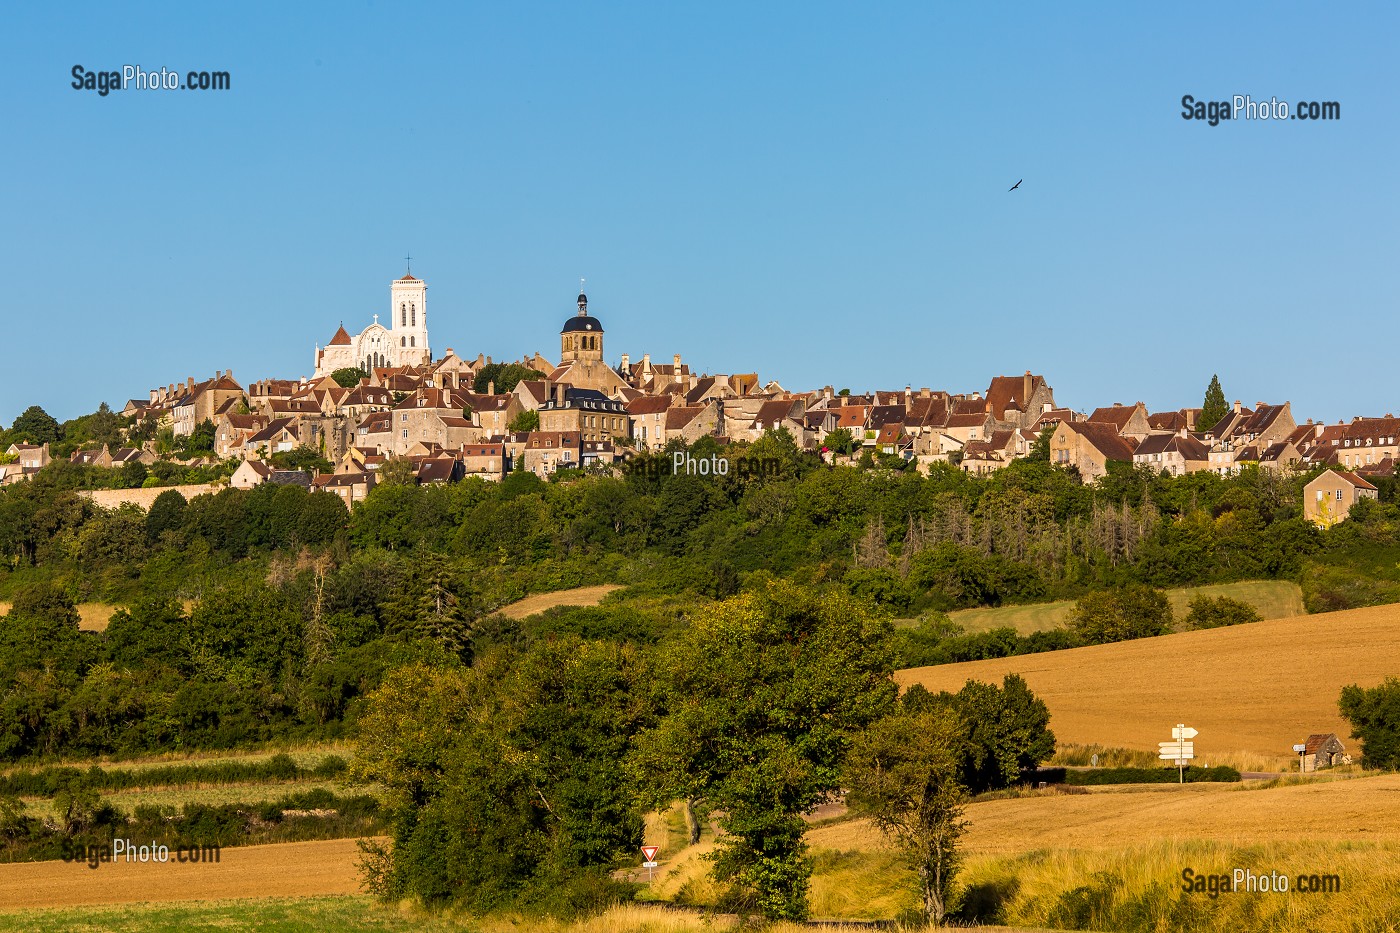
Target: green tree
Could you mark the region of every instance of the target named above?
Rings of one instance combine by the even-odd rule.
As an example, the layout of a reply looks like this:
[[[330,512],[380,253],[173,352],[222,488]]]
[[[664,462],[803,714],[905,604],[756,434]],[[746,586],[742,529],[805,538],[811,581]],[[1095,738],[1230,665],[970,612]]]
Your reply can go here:
[[[1351,737],[1362,740],[1362,765],[1368,769],[1400,770],[1400,679],[1389,677],[1381,684],[1372,688],[1364,688],[1354,684],[1344,687],[1339,698],[1340,713],[1352,724]]]
[[[1259,621],[1263,618],[1255,607],[1247,603],[1223,596],[1212,598],[1202,594],[1194,597],[1190,600],[1188,612],[1183,621],[1186,629],[1206,629]]]
[[[733,882],[733,904],[756,910],[768,918],[805,919],[811,864],[805,853],[803,816],[841,785],[841,765],[853,734],[891,710],[895,695],[888,644],[890,625],[858,602],[836,593],[817,594],[790,584],[776,582],[702,610],[663,659],[667,712],[655,729],[640,735],[632,766],[653,808],[677,798],[692,800],[702,813],[717,814],[726,831],[713,861],[716,880]]]
[[[12,441],[38,445],[57,442],[61,437],[60,424],[39,406],[30,406],[13,421],[11,428],[11,437]]]
[[[1201,411],[1196,421],[1195,427],[1196,431],[1209,431],[1226,415],[1229,410],[1224,393],[1217,375],[1213,375],[1204,397]]]
[[[1019,674],[1005,675],[1001,687],[969,680],[960,691],[945,698],[962,717],[969,740],[963,783],[974,793],[1010,787],[1021,779],[1023,772],[1037,767],[1052,756],[1055,750],[1055,735],[1049,728],[1050,713],[1046,704],[1033,693]]]
[[[877,721],[856,737],[846,760],[846,784],[852,808],[869,815],[877,827],[917,866],[926,922],[941,925],[948,910],[950,891],[958,862],[957,843],[966,823],[961,818],[967,793],[960,780],[968,743],[962,722],[951,708],[931,708],[916,712],[905,708],[896,714]]]
[[[496,394],[512,392],[520,381],[537,380],[545,379],[547,375],[516,363],[491,363],[482,367],[477,373],[473,382],[474,392],[485,393],[493,383]]]
[[[520,412],[508,425],[508,431],[515,433],[539,431],[540,427],[540,418],[538,410],[529,410]]]
[[[366,874],[372,892],[384,899],[418,897],[431,904],[457,902],[475,911],[527,907],[562,914],[599,907],[622,893],[609,876],[619,857],[642,842],[642,817],[621,766],[630,736],[649,723],[643,656],[630,646],[584,641],[568,636],[534,644],[522,653],[499,652],[480,659],[476,667],[411,665],[396,669],[369,698],[357,724],[355,776],[380,785],[391,824],[392,846],[366,845]]]
[[[1172,628],[1173,614],[1165,592],[1141,585],[1135,585],[1116,589],[1091,592],[1080,598],[1068,619],[1068,628],[1085,644],[1100,644],[1165,634]]]
[[[1029,461],[1047,463],[1050,459],[1050,441],[1056,429],[1053,425],[1046,425],[1041,431],[1032,445],[1027,457]]]
[[[204,454],[213,452],[216,428],[211,419],[205,419],[195,426],[191,433],[181,438],[178,445],[183,452],[190,454]]]
[[[320,473],[331,473],[335,466],[318,451],[304,444],[290,450],[273,453],[269,458],[269,462],[279,470],[297,470]]]
[[[833,451],[846,455],[851,454],[855,447],[855,441],[851,431],[847,428],[838,428],[827,434],[822,445]]]
[[[369,378],[369,374],[359,367],[344,367],[331,372],[331,378],[340,386],[347,389],[355,387],[364,379]]]
[[[381,464],[376,473],[377,484],[385,486],[416,486],[417,480],[413,462],[406,457],[390,457]]]
[[[152,543],[159,541],[163,533],[181,528],[184,522],[187,500],[178,490],[170,489],[159,494],[152,504],[146,518],[146,528],[148,541]]]

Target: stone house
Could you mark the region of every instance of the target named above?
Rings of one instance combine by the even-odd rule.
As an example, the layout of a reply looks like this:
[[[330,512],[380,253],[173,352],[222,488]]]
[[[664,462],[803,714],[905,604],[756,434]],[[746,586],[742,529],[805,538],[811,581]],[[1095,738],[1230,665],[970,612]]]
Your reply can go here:
[[[1081,422],[1059,422],[1050,440],[1050,458],[1052,463],[1060,466],[1077,468],[1084,483],[1093,483],[1106,474],[1108,463],[1114,461],[1132,463],[1137,444],[1131,436],[1120,435],[1111,423]]]
[[[1176,433],[1168,434],[1154,433],[1144,437],[1133,452],[1133,461],[1135,465],[1148,467],[1156,473],[1164,472],[1173,476],[1179,476],[1210,468],[1210,451],[1200,439],[1187,433],[1184,427]]]
[[[1148,411],[1143,402],[1139,401],[1130,407],[1116,402],[1111,406],[1097,408],[1086,420],[1092,423],[1111,424],[1119,435],[1131,437],[1140,441],[1152,432]]]
[[[1323,528],[1329,528],[1347,518],[1353,505],[1361,499],[1378,499],[1378,489],[1363,478],[1353,473],[1328,470],[1312,480],[1304,488],[1304,517]]]
[[[1307,739],[1301,757],[1301,770],[1306,773],[1336,766],[1350,761],[1340,740],[1336,734],[1310,734]]]

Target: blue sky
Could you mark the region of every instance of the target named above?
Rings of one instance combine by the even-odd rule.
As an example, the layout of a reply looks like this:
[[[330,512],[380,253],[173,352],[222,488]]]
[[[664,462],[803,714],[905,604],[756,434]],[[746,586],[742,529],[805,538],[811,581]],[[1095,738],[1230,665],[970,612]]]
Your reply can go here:
[[[0,17],[0,102],[8,130],[0,156],[0,259],[7,327],[0,381],[0,422],[37,402],[62,419],[145,393],[150,387],[231,368],[239,381],[310,374],[313,345],[382,313],[406,252],[428,284],[433,349],[505,358],[558,352],[557,334],[582,276],[607,333],[607,357],[677,354],[708,372],[757,371],[788,386],[984,388],[997,373],[1044,372],[1061,402],[1078,408],[1141,399],[1154,409],[1198,404],[1213,371],[1232,400],[1292,400],[1298,420],[1396,412],[1398,162],[1399,16],[1394,5],[1237,7],[1118,4],[1053,9],[975,4],[379,4],[9,5]],[[1182,95],[1340,101],[1341,121],[1207,124],[1181,119]],[[72,66],[229,70],[229,92],[85,92],[70,87]]]

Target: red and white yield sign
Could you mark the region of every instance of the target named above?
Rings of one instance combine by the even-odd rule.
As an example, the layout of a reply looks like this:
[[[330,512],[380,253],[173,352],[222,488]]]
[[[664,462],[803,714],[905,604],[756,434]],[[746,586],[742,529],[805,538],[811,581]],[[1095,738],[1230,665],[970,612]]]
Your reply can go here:
[[[644,856],[646,862],[654,862],[659,851],[659,846],[642,846],[641,851]]]

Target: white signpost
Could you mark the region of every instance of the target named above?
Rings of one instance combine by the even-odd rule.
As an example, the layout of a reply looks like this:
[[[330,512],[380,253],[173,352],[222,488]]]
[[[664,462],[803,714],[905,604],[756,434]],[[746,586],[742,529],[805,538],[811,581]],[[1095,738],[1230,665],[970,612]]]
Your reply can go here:
[[[643,867],[648,868],[648,882],[650,883],[652,879],[652,870],[658,866],[656,859],[659,850],[659,846],[642,846],[641,851],[644,857]]]
[[[1304,758],[1304,754],[1306,750],[1306,744],[1294,744],[1292,747],[1295,752],[1299,754],[1300,762],[1300,774],[1302,774],[1304,770],[1304,766],[1305,762]]]
[[[1191,740],[1198,735],[1198,730],[1188,727],[1183,724],[1179,724],[1171,730],[1173,741],[1159,743],[1159,759],[1174,762],[1178,765],[1179,773],[1179,783],[1184,783],[1184,766],[1194,758],[1194,745]]]

